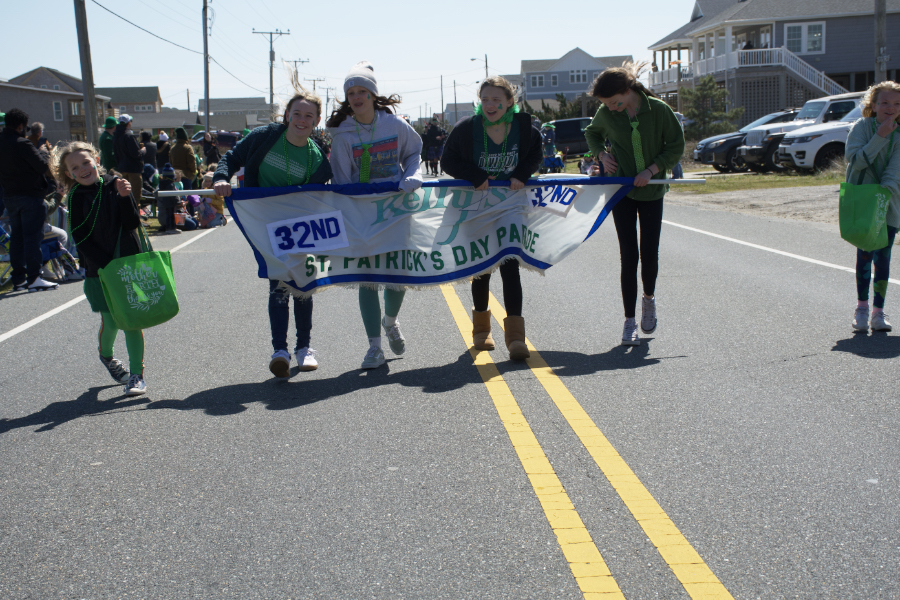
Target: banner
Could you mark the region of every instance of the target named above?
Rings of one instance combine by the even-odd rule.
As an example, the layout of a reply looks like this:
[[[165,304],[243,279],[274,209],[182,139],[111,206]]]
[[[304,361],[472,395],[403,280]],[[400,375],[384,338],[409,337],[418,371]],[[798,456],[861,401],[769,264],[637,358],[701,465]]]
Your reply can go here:
[[[566,257],[593,234],[616,204],[632,187],[632,178],[591,178],[584,176],[532,178],[523,190],[513,191],[496,181],[486,191],[477,191],[466,181],[446,180],[428,182],[413,194],[398,191],[395,184],[309,185],[284,188],[236,188],[226,200],[232,216],[253,249],[259,268],[258,277],[284,281],[295,295],[305,296],[331,285],[384,285],[396,288],[430,286],[469,278],[495,269],[503,261],[513,257],[528,268],[543,272]]]

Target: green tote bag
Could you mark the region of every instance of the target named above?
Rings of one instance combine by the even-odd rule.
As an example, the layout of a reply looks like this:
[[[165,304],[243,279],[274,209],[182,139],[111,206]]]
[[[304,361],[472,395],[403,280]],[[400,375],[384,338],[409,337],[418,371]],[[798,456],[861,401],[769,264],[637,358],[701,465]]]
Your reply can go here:
[[[119,257],[121,235],[114,254],[115,258],[104,268],[97,270],[107,304],[114,321],[119,328],[126,331],[146,329],[168,321],[178,314],[179,309],[170,255],[168,251],[153,251],[141,224],[139,231],[142,252],[133,256]]]
[[[878,183],[870,184],[863,184],[865,172],[870,169],[876,182],[880,182],[876,169],[870,164],[864,154],[868,167],[860,173],[856,184],[841,182],[839,202],[839,220],[841,237],[863,251],[872,251],[886,247],[888,243],[886,217],[892,193]],[[890,141],[890,147],[893,147],[893,132]]]

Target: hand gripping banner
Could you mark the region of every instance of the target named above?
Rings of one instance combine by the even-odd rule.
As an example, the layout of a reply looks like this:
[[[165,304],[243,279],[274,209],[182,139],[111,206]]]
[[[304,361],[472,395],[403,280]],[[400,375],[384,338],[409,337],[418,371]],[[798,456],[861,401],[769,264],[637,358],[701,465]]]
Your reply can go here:
[[[468,279],[493,270],[504,260],[517,259],[524,267],[541,272],[558,263],[594,233],[618,201],[632,188],[633,179],[568,176],[531,179],[523,190],[511,191],[507,182],[493,182],[489,190],[477,191],[466,181],[446,180],[428,182],[414,193],[399,192],[394,184],[311,185],[282,188],[236,188],[226,200],[230,211],[251,246],[258,263],[258,277],[283,281],[295,296],[306,296],[331,285],[415,288]]]

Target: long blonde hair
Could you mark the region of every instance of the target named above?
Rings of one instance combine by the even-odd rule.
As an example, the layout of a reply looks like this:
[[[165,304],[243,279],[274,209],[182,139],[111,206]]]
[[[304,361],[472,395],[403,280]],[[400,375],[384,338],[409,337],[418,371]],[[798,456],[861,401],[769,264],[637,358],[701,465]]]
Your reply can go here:
[[[862,113],[864,117],[875,117],[875,106],[878,100],[878,96],[881,91],[891,91],[900,93],[900,84],[893,81],[886,81],[870,86],[862,100]]]
[[[71,154],[75,152],[86,151],[97,164],[98,173],[102,176],[106,173],[100,163],[100,157],[98,152],[94,146],[86,142],[80,141],[71,141],[71,142],[59,144],[52,150],[50,164],[51,172],[56,180],[64,191],[64,195],[77,183],[70,175],[67,170],[65,162],[66,158]]]

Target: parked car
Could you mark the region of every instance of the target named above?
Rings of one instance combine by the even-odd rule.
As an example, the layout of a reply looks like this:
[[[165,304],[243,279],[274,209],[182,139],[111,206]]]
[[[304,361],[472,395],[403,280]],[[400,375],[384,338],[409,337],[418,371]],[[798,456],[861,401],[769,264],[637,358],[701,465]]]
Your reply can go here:
[[[590,123],[592,119],[588,117],[576,118],[562,119],[551,121],[555,127],[555,145],[558,150],[563,152],[568,156],[585,154],[589,149],[584,134],[584,130]]]
[[[858,106],[840,120],[807,127],[786,135],[779,145],[779,152],[781,164],[801,172],[824,169],[844,156],[844,150],[849,131],[852,125],[862,117],[862,106]]]
[[[735,132],[710,137],[698,142],[693,152],[693,161],[710,165],[718,171],[723,172],[738,172],[747,169],[743,159],[738,152],[738,148],[742,145],[748,131],[759,126],[792,121],[799,112],[798,108],[791,108],[764,116]]]
[[[780,163],[781,155],[777,148],[787,133],[801,128],[839,120],[859,105],[865,92],[856,92],[808,100],[792,122],[773,126],[757,127],[748,131],[744,144],[739,149],[739,153],[751,170],[760,171],[782,171],[786,168]]]
[[[217,146],[219,149],[220,153],[224,155],[227,151],[231,150],[237,142],[242,138],[242,134],[238,132],[218,131],[215,134],[217,138]],[[191,137],[191,144],[195,146],[202,146],[206,131],[200,130]]]

